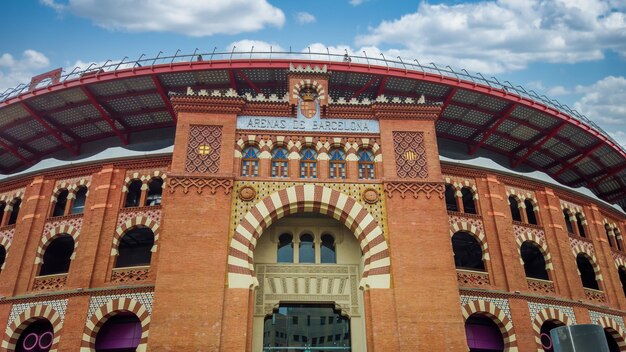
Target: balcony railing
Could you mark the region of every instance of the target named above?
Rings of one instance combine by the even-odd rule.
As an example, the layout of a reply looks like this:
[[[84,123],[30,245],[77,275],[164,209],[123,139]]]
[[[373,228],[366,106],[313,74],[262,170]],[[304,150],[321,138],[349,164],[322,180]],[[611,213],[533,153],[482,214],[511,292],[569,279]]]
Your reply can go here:
[[[584,288],[585,293],[586,297],[588,300],[600,303],[606,303],[606,296],[604,292],[602,291],[589,288]]]
[[[488,272],[470,270],[466,269],[456,269],[457,275],[457,280],[460,286],[483,287],[487,288],[490,284]]]
[[[112,272],[111,282],[116,283],[122,283],[126,284],[146,281],[148,278],[150,266],[137,266],[133,267],[114,268]]]
[[[59,274],[40,276],[36,277],[34,281],[33,287],[33,291],[40,291],[59,290],[66,286],[68,273],[63,273]]]
[[[534,292],[539,293],[550,294],[554,294],[555,292],[555,287],[553,282],[548,280],[544,280],[535,278],[532,278],[526,277],[529,289]]]

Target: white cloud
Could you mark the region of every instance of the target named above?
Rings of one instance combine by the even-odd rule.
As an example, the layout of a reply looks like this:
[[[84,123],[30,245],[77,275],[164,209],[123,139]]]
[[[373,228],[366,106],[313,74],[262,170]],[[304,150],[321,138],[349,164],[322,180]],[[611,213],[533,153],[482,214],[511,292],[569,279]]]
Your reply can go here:
[[[607,127],[606,129],[618,135],[622,133],[619,129],[626,130],[626,106],[624,103],[626,100],[626,78],[622,77],[608,76],[600,80],[589,86],[576,86],[576,92],[584,94],[574,105],[575,109],[579,111],[600,125]]]
[[[404,15],[397,19],[382,22],[377,26],[369,28],[367,33],[356,38],[356,45],[383,48],[386,54],[408,58],[416,57],[422,62],[439,62],[487,73],[494,73],[524,69],[531,62],[571,63],[603,59],[605,50],[613,50],[626,57],[626,1],[617,1],[613,3],[601,0],[570,1],[560,0],[500,0],[450,5],[421,2],[416,12]],[[394,51],[385,48],[397,47]]]
[[[559,86],[556,86],[549,88],[547,92],[549,96],[561,96],[568,95],[572,93],[572,91],[563,86],[557,85]]]
[[[11,53],[5,53],[0,56],[0,93],[2,93],[9,88],[13,88],[22,83],[28,83],[32,77],[40,73],[42,69],[47,68],[50,64],[49,59],[43,54],[31,49],[23,51],[21,58],[15,58]]]
[[[350,0],[349,3],[353,6],[358,6],[365,2],[367,0]]]
[[[282,52],[286,50],[279,45],[279,44],[256,40],[243,39],[243,40],[236,41],[231,43],[226,47],[226,51],[229,52],[233,51],[233,47],[235,48],[234,51],[233,58],[240,58],[244,57],[247,59],[251,50],[255,53],[263,52],[267,53],[274,52]],[[257,54],[253,57],[256,58],[269,57],[271,54],[261,55]]]
[[[110,30],[123,30],[133,32],[170,32],[193,36],[208,36],[216,34],[234,34],[260,30],[267,26],[281,27],[285,21],[284,13],[264,0],[199,1],[195,0],[137,0],[130,2],[126,0],[108,0],[105,4],[97,0],[69,0],[67,4],[61,4],[52,0],[39,0],[44,4],[61,13],[69,12],[77,16],[87,18],[97,25]]]
[[[296,15],[296,21],[300,24],[308,24],[316,22],[316,17],[311,14],[307,12],[298,12]]]

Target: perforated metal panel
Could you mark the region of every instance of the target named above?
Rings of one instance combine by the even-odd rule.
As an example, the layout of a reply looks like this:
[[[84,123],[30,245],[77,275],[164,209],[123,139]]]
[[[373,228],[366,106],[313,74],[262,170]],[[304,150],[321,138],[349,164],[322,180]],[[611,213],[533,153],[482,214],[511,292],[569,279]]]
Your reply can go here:
[[[87,87],[94,94],[98,96],[107,96],[120,94],[133,91],[155,90],[156,88],[153,81],[150,77],[136,77],[125,79],[92,84]]]

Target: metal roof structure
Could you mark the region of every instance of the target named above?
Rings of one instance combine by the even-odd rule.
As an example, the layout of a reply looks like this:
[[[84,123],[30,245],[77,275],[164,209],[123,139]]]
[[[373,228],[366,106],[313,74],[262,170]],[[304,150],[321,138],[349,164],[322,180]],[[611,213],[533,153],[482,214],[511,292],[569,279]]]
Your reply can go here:
[[[81,156],[81,145],[113,137],[126,146],[137,132],[176,127],[176,117],[167,94],[184,92],[187,88],[214,90],[236,90],[241,96],[246,93],[285,96],[289,65],[326,65],[330,73],[329,94],[332,99],[375,99],[380,96],[418,99],[422,94],[430,102],[443,102],[443,111],[436,125],[438,138],[465,144],[470,156],[482,149],[508,158],[512,170],[523,165],[546,173],[563,185],[574,187],[585,186],[605,201],[626,206],[626,151],[593,122],[566,106],[506,81],[502,83],[495,79],[429,64],[382,59],[324,53],[289,53],[260,52],[196,53],[152,58],[132,61],[108,62],[100,67],[91,66],[84,70],[76,69],[63,77],[60,69],[34,77],[30,85],[21,85],[0,94],[0,173],[7,174],[24,169],[51,155],[67,154]]]

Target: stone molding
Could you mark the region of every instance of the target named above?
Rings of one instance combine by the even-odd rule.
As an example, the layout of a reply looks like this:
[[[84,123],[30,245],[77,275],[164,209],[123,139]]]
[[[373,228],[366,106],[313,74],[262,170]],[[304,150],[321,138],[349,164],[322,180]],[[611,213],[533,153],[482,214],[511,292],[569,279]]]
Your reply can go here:
[[[384,183],[384,191],[388,198],[392,198],[395,193],[399,193],[400,197],[404,199],[407,195],[411,195],[413,198],[418,199],[421,193],[429,199],[434,195],[438,196],[442,200],[445,194],[445,184],[442,182],[422,182],[400,181],[388,181]]]
[[[204,188],[208,188],[212,195],[216,194],[219,189],[223,189],[225,195],[230,194],[234,184],[234,178],[230,177],[220,177],[198,176],[172,176],[167,178],[169,192],[174,193],[179,190],[186,194],[194,188],[198,194],[203,194]]]

